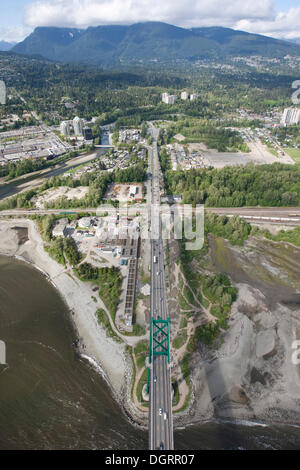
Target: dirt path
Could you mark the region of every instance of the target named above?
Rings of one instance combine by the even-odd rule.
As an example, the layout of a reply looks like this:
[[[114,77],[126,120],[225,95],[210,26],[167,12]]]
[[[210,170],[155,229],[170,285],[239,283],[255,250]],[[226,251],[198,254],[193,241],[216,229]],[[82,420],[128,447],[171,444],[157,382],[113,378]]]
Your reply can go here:
[[[139,372],[140,373],[136,374],[135,380],[133,388],[133,402],[136,407],[141,411],[144,412],[148,412],[149,411],[147,407],[142,406],[138,400],[137,395],[137,387],[141,378],[143,374],[146,369],[144,366]],[[135,369],[136,371],[137,369],[137,365],[135,356],[133,353],[133,358]]]

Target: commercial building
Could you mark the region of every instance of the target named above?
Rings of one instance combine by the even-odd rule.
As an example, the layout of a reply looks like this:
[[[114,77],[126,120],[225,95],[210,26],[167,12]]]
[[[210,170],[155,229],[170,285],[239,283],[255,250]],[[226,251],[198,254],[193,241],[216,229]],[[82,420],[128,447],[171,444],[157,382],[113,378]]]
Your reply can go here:
[[[287,126],[300,123],[300,108],[286,108],[284,111],[283,116],[282,114],[281,124],[286,127]]]
[[[93,140],[93,136],[91,128],[83,128],[83,135],[85,140],[87,141],[91,141]]]
[[[67,233],[67,231],[68,219],[64,218],[61,218],[56,224],[52,231],[52,236],[55,237],[65,237]]]
[[[65,153],[70,149],[69,145],[58,138],[57,135],[50,131],[45,133],[45,131],[35,126],[31,126],[29,127],[24,127],[20,129],[1,133],[0,136],[0,164],[4,164],[10,161],[19,161],[23,159],[29,158],[33,159],[42,158],[49,160]],[[6,143],[4,139],[8,139]]]
[[[130,188],[129,193],[130,197],[134,197],[137,194],[138,188],[137,186],[130,186]]]
[[[89,229],[92,223],[92,221],[90,217],[84,217],[78,220],[78,227],[81,228],[85,229]]]

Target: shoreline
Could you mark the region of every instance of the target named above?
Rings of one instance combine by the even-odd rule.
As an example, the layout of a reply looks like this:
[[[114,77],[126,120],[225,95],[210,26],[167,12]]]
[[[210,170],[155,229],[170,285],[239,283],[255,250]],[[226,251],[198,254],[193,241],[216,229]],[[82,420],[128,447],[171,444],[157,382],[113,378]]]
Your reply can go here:
[[[43,247],[43,241],[33,221],[28,219],[11,219],[0,221],[0,255],[13,258],[26,263],[38,270],[55,289],[67,307],[69,319],[76,334],[80,340],[80,346],[75,349],[82,360],[86,360],[102,377],[111,391],[115,400],[131,423],[145,430],[148,416],[143,416],[130,401],[132,369],[132,365],[125,349],[126,343],[117,343],[107,336],[105,330],[98,324],[95,313],[98,308],[103,308],[107,313],[107,309],[99,297],[96,304],[92,299],[94,293],[92,283],[83,283],[73,277],[64,266],[60,265],[47,254]],[[18,235],[12,228],[20,226],[28,229],[28,239],[23,245],[18,242]]]
[[[115,389],[110,380],[108,373],[104,369],[101,364],[96,358],[89,355],[87,350],[83,349],[81,345],[76,347],[75,352],[79,358],[81,360],[85,362],[95,371],[100,375],[112,393],[114,399],[120,408],[124,415],[132,425],[141,429],[146,430],[147,428],[146,426],[138,422],[123,402],[121,397],[117,393]],[[57,285],[53,281],[45,271],[40,268],[40,267],[19,255],[6,255],[0,252],[0,255],[9,258],[13,258],[25,263],[38,270],[55,289],[67,307],[68,313],[68,317],[71,322],[73,328],[77,335],[79,334],[78,329],[76,323],[73,318],[72,311],[69,307],[67,300]]]
[[[58,294],[66,305],[68,312],[68,317],[76,334],[79,335],[79,332],[75,321],[74,321],[72,313],[73,311],[70,307],[66,298],[63,293],[59,287],[44,270],[34,263],[23,257],[19,255],[6,255],[0,252],[0,255],[5,257],[10,258],[16,259],[29,265],[40,272],[53,287],[54,287]],[[90,366],[100,374],[103,379],[109,387],[113,393],[116,400],[115,391],[111,383],[108,375],[100,363],[93,357],[87,354],[86,355],[87,351],[80,345],[78,345],[75,351],[79,357],[89,363]]]
[[[85,361],[99,373],[108,386],[121,410],[132,425],[145,430],[148,424],[148,413],[143,413],[138,410],[131,398],[133,367],[131,360],[125,349],[126,343],[118,343],[107,337],[104,329],[98,324],[95,313],[98,308],[107,309],[99,297],[96,304],[92,299],[94,286],[90,282],[84,283],[72,277],[68,268],[60,265],[45,252],[42,239],[33,221],[28,219],[10,219],[0,221],[0,255],[12,257],[29,264],[40,271],[60,295],[69,312],[69,318],[80,341],[80,347],[75,349],[81,360]],[[174,414],[174,429],[179,430],[191,426],[222,423],[247,426],[299,426],[300,410],[297,405],[294,409],[294,414],[290,414],[292,402],[298,396],[298,381],[288,386],[280,406],[276,407],[274,399],[279,397],[279,389],[275,386],[267,389],[276,396],[271,400],[267,399],[268,405],[260,402],[267,391],[250,396],[252,407],[245,406],[241,403],[233,403],[228,394],[234,384],[242,384],[244,374],[252,364],[255,341],[249,319],[238,310],[241,300],[236,302],[233,310],[231,327],[226,334],[226,342],[217,353],[218,359],[210,364],[198,356],[199,361],[197,367],[192,366],[191,386],[192,390],[189,406],[183,411]],[[257,292],[251,289],[251,295],[245,284],[241,284],[239,298],[250,301],[254,293],[253,302]],[[28,240],[21,245],[15,227],[25,227],[28,231]],[[218,386],[218,380],[215,376],[216,370],[219,366],[229,381]],[[284,375],[290,381],[296,372],[289,367]],[[211,393],[212,391],[219,403],[214,411]],[[273,413],[267,411],[270,406],[278,409]],[[240,369],[241,357],[244,357],[244,363]],[[280,308],[276,315],[285,313]],[[212,386],[211,390],[206,385]]]

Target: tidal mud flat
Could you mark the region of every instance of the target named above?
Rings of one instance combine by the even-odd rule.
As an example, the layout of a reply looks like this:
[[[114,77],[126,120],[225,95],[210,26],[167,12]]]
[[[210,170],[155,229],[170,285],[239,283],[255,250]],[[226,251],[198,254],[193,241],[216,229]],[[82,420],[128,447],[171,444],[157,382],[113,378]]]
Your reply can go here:
[[[226,240],[210,236],[209,241],[209,262],[207,268],[213,272],[226,272],[239,291],[237,301],[233,304],[229,324],[229,329],[223,333],[221,344],[217,350],[204,349],[193,354],[191,379],[193,384],[194,399],[190,409],[190,421],[221,419],[237,421],[242,420],[270,423],[300,424],[300,386],[299,365],[292,362],[293,342],[299,338],[300,324],[300,249],[287,243],[275,243],[262,238],[250,238],[243,247],[232,247]]]

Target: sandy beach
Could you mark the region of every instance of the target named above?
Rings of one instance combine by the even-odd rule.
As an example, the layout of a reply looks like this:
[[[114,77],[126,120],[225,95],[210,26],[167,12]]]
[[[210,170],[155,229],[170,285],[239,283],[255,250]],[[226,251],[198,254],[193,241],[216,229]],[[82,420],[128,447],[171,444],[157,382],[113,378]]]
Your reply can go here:
[[[0,255],[12,256],[29,263],[44,273],[47,278],[56,288],[68,306],[70,313],[70,317],[78,333],[80,340],[80,353],[103,377],[109,385],[116,399],[123,407],[129,417],[138,423],[143,425],[144,419],[130,402],[130,397],[132,370],[131,360],[125,352],[125,343],[118,343],[107,337],[104,329],[98,324],[95,313],[98,308],[102,308],[107,311],[105,306],[98,296],[97,303],[91,298],[96,296],[91,283],[83,283],[76,278],[64,267],[56,262],[44,251],[42,239],[33,221],[25,219],[16,219],[12,220],[0,220]],[[17,227],[28,229],[28,239],[24,243],[20,243]],[[128,337],[127,342],[134,343],[135,339]]]

